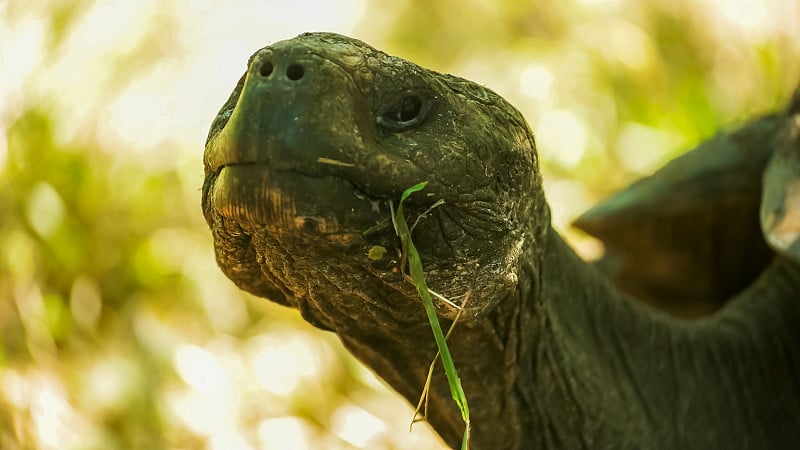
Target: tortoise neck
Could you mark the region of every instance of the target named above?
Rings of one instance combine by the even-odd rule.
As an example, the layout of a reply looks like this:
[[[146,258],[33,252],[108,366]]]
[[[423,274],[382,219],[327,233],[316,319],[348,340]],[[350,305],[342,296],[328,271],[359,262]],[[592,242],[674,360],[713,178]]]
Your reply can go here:
[[[544,413],[543,422],[534,427],[548,434],[546,441],[566,443],[565,448],[603,448],[605,444],[623,448],[636,447],[642,434],[649,431],[647,403],[639,389],[644,380],[637,359],[640,352],[651,352],[652,348],[667,345],[674,331],[668,319],[662,318],[645,306],[630,301],[593,267],[578,257],[557,232],[550,227],[545,234],[543,254],[534,273],[536,286],[531,295],[532,307],[540,312],[542,326],[522,328],[532,330],[526,339],[536,343],[527,357],[534,361],[529,379],[535,379],[537,405]]]
[[[661,448],[689,448],[698,446],[696,439],[703,438],[702,448],[735,447],[757,435],[765,442],[780,436],[790,436],[793,423],[783,417],[796,417],[800,409],[800,270],[788,260],[776,260],[755,283],[731,301],[717,314],[702,319],[684,320],[671,318],[629,298],[577,256],[554,231],[550,231],[542,264],[537,301],[544,310],[548,325],[539,341],[549,341],[550,352],[561,367],[553,369],[541,364],[535,377],[541,380],[546,373],[560,373],[561,401],[570,401],[581,420],[572,429],[561,431],[583,436],[594,443],[622,442],[618,447]],[[774,434],[777,419],[786,422],[786,434]],[[769,380],[794,380],[776,384]]]

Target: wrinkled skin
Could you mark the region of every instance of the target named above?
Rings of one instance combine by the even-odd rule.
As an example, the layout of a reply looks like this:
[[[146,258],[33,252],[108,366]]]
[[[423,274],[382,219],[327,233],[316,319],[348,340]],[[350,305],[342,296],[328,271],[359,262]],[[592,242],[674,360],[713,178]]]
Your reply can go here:
[[[459,303],[470,292],[464,315],[448,342],[470,403],[473,425],[471,447],[477,449],[578,448],[781,448],[800,439],[800,360],[798,312],[800,270],[794,262],[778,256],[755,282],[713,316],[689,322],[672,319],[628,298],[592,267],[579,259],[550,226],[532,135],[520,113],[495,94],[468,81],[430,71],[343,36],[315,32],[259,50],[213,124],[206,147],[203,211],[213,235],[217,260],[223,272],[243,290],[298,309],[310,324],[335,332],[350,351],[414,404],[418,398],[436,349],[423,309],[413,286],[403,279],[388,205],[411,185],[428,180],[426,189],[412,196],[405,207],[412,223],[439,199],[445,201],[422,216],[413,232],[432,289]],[[437,371],[432,383],[428,420],[449,445],[458,447],[464,427],[442,374]],[[455,316],[456,309],[438,301],[438,312],[445,328]],[[380,260],[367,257],[374,245],[389,249]]]

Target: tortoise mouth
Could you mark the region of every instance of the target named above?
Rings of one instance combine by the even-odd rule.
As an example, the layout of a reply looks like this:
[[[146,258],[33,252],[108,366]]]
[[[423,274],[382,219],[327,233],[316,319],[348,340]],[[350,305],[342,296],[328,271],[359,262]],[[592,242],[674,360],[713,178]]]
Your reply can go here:
[[[209,176],[204,191],[204,204],[216,210],[222,218],[244,224],[262,225],[277,231],[322,234],[360,233],[376,224],[381,218],[380,210],[381,200],[372,198],[346,179],[331,175],[316,176],[304,174],[294,170],[284,171],[275,170],[266,164],[252,162],[227,164],[221,166]]]

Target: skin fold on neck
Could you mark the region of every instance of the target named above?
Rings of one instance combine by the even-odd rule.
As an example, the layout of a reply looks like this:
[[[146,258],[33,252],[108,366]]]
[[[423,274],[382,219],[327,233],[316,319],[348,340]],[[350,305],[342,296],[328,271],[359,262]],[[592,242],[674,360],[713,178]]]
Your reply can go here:
[[[581,261],[554,231],[550,230],[542,269],[540,297],[550,322],[553,344],[563,356],[563,370],[578,409],[584,418],[581,429],[572,431],[601,443],[646,448],[738,448],[747,442],[761,443],[791,435],[797,424],[800,371],[796,359],[800,337],[797,322],[800,310],[800,277],[790,261],[778,257],[755,283],[735,297],[718,314],[695,320],[672,319],[625,297],[591,267]]]

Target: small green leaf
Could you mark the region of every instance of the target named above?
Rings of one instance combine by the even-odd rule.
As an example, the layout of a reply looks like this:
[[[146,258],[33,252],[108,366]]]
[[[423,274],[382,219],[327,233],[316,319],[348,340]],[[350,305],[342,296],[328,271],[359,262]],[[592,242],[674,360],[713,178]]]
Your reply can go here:
[[[377,261],[382,259],[387,251],[385,247],[379,246],[372,246],[369,251],[367,255],[369,259]]]

